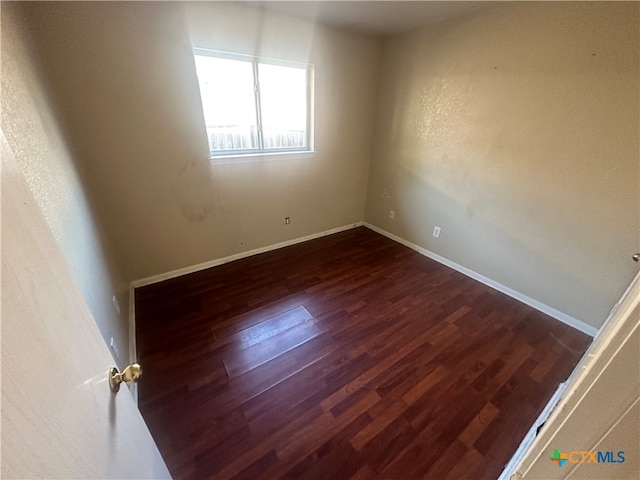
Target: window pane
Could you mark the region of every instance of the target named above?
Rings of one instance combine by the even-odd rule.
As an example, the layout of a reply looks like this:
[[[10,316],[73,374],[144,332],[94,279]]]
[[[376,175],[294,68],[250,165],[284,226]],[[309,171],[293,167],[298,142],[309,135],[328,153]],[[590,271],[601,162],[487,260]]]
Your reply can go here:
[[[256,115],[253,74],[253,67],[251,62],[240,61],[199,55],[195,55],[195,60],[203,107],[207,134],[211,152],[241,150],[258,148]]]
[[[261,114],[263,130],[263,141],[264,149],[305,148],[307,141],[307,73],[305,68],[286,67],[260,63],[258,67],[261,105]]]

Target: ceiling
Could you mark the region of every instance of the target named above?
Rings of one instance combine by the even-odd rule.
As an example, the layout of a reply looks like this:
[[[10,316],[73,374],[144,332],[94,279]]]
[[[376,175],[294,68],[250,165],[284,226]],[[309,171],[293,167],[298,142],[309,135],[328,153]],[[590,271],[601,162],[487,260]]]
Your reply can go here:
[[[248,1],[244,3],[280,13],[317,22],[325,25],[375,36],[387,36],[401,33],[448,19],[469,14],[473,12],[494,6],[499,2],[481,1]]]

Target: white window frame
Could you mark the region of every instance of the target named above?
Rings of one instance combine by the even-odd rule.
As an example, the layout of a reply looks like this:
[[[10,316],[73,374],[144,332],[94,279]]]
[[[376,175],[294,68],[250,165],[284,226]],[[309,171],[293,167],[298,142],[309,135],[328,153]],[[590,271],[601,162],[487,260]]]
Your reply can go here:
[[[206,56],[248,62],[252,64],[254,87],[254,99],[256,110],[258,148],[252,149],[219,150],[211,151],[207,134],[207,144],[209,148],[209,159],[213,161],[222,160],[239,160],[260,157],[295,154],[300,155],[315,153],[314,146],[314,84],[315,76],[314,65],[310,64],[227,52],[197,47],[193,47],[194,56]],[[263,128],[261,114],[258,64],[267,64],[305,69],[307,76],[307,111],[305,147],[280,148],[276,149],[272,148],[265,149],[263,143]]]

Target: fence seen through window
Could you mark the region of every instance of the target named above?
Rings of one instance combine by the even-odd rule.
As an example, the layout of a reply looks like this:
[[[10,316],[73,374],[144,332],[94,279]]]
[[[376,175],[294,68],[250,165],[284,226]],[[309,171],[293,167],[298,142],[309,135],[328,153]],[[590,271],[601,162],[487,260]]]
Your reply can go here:
[[[311,65],[279,62],[200,49],[194,49],[194,55],[211,157],[235,155],[299,151],[310,151],[312,146],[311,131],[311,112],[313,72]]]

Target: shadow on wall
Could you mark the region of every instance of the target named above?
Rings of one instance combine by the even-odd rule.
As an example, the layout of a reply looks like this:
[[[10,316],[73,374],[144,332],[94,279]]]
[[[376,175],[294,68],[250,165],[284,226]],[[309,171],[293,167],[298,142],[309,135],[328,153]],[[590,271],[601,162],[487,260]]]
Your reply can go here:
[[[147,261],[153,263],[190,248],[188,236],[181,236],[181,249],[168,250],[162,247],[163,239],[176,238],[177,232],[170,220],[179,219],[182,224],[202,224],[214,210],[215,196],[212,181],[192,50],[182,5],[174,2],[158,3],[134,2],[86,2],[88,3],[36,4],[27,6],[33,36],[41,59],[43,72],[52,85],[52,98],[56,105],[65,137],[74,150],[74,158],[92,204],[98,222],[105,225],[102,232],[118,256],[127,283],[140,277],[139,263]]]
[[[577,275],[574,268],[568,268],[562,254],[566,252],[566,246],[550,252],[544,248],[545,239],[538,235],[528,236],[526,230],[532,228],[523,221],[524,229],[507,229],[499,222],[493,222],[494,214],[470,214],[469,206],[451,194],[430,184],[409,171],[399,171],[399,181],[404,187],[403,193],[394,197],[396,212],[395,219],[386,221],[385,229],[391,232],[397,232],[400,237],[425,248],[527,296],[591,325],[599,325],[605,320],[609,312],[607,295],[600,284],[589,283],[587,278]],[[550,286],[563,292],[560,298],[549,297],[548,290]],[[433,229],[436,225],[442,228],[439,239],[432,236]],[[579,259],[584,268],[589,268],[589,258],[585,257]],[[517,205],[509,214],[518,217]],[[538,283],[530,283],[529,278],[543,279]]]
[[[388,40],[384,48],[379,107],[369,181],[367,220],[438,254],[596,327],[600,326],[636,271],[628,258],[637,245],[640,230],[639,113],[637,41],[637,5],[547,4],[511,5]],[[431,234],[434,225],[442,226],[442,236],[436,241]],[[387,211],[395,209],[396,221],[390,222]]]
[[[80,166],[98,218],[104,224],[108,242],[118,254],[126,280],[139,279],[362,221],[366,188],[379,43],[371,39],[337,32],[304,22],[233,3],[131,2],[46,2],[28,5],[31,27],[61,119]],[[211,165],[191,42],[198,46],[300,61],[317,60],[315,128],[317,152],[304,158],[280,157],[267,161]],[[283,220],[287,215],[293,221],[285,226]]]
[[[128,339],[128,284],[123,275],[121,265],[105,233],[103,222],[97,213],[95,198],[86,183],[86,173],[78,161],[80,154],[73,143],[59,105],[55,100],[55,92],[47,81],[47,72],[40,61],[36,45],[32,41],[31,7],[21,4],[2,2],[2,129],[21,169],[52,232],[106,342],[113,337],[119,350],[118,363],[121,367],[129,362]],[[120,308],[118,313],[111,298],[115,295]]]

